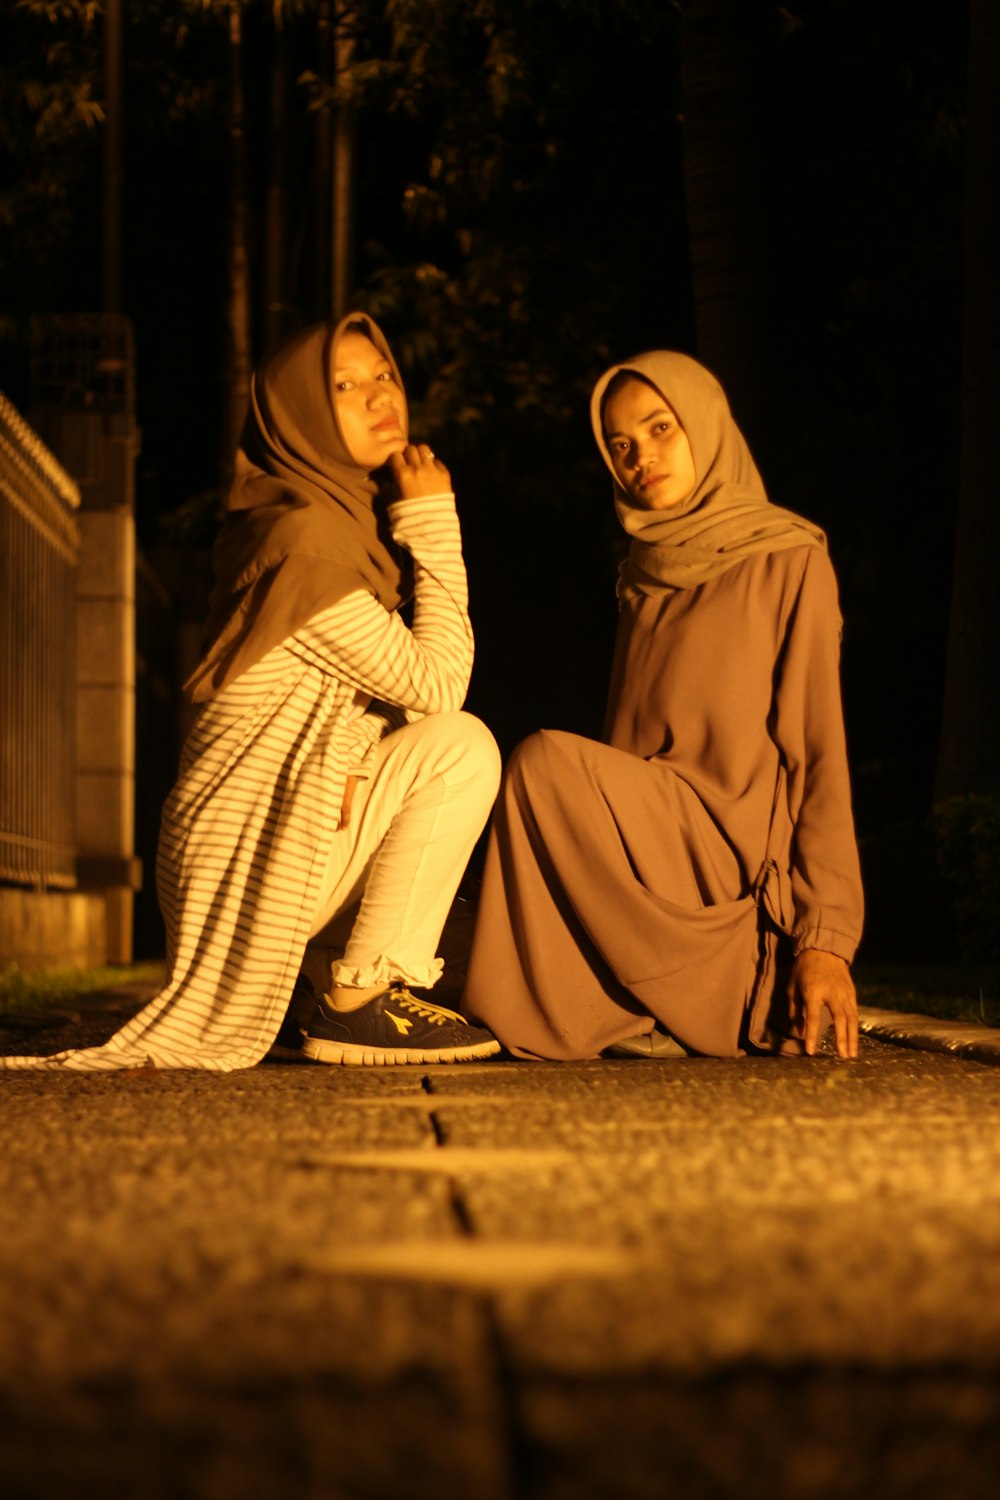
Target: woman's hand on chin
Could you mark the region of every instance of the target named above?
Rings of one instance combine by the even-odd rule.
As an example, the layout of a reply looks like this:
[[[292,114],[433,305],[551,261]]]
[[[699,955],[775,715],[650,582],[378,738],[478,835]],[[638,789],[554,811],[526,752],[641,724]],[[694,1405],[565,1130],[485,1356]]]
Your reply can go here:
[[[792,1014],[808,1055],[814,1055],[819,1041],[823,1009],[828,1009],[833,1021],[838,1057],[854,1059],[858,1057],[858,1014],[856,993],[847,962],[834,954],[817,949],[807,949],[794,960],[788,991]]]
[[[408,444],[403,450],[392,454],[388,460],[387,466],[396,492],[393,498],[411,499],[451,492],[453,484],[448,469],[426,444]]]

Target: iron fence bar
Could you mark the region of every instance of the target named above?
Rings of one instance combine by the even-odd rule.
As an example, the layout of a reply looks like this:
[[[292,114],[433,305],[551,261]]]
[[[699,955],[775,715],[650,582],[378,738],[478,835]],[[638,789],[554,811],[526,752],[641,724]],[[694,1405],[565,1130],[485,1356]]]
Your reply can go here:
[[[8,400],[0,393],[0,764],[0,880],[37,887],[71,888],[75,883],[75,697],[75,577],[79,551],[79,489]]]

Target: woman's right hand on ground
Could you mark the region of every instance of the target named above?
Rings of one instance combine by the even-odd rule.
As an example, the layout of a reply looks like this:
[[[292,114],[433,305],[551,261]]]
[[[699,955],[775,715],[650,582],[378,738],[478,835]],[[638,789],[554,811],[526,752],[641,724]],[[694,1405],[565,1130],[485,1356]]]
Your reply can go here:
[[[820,1038],[824,1011],[828,1011],[833,1023],[838,1057],[854,1060],[858,1055],[858,1014],[856,994],[848,964],[838,956],[821,950],[804,950],[794,961],[788,991],[793,1017],[796,1017],[807,1055],[815,1055]]]
[[[452,481],[448,469],[427,444],[409,444],[401,452],[391,454],[387,464],[396,494],[391,498],[410,499],[441,494],[452,491]]]

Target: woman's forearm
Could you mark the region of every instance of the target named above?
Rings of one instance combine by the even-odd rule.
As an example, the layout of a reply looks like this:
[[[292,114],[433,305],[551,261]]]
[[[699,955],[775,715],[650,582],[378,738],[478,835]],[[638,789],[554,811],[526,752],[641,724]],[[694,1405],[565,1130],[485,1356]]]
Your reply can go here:
[[[310,621],[286,645],[288,649],[372,697],[418,714],[460,709],[465,699],[473,660],[473,638],[467,610],[467,587],[458,522],[450,496],[396,502],[389,510],[394,536],[413,553],[415,578],[414,623],[411,631],[397,614],[386,611],[372,596],[358,590]]]

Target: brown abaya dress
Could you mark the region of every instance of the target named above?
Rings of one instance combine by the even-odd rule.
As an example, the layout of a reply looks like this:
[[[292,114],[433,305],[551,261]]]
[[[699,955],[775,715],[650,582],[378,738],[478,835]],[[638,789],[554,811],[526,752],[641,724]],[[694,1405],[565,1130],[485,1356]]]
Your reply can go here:
[[[812,947],[852,960],[861,932],[862,902],[839,690],[840,617],[834,573],[823,545],[795,545],[791,536],[778,551],[749,549],[693,586],[624,586],[604,743],[545,729],[518,746],[508,767],[491,831],[464,1007],[517,1055],[559,1059],[587,1058],[658,1023],[692,1051],[722,1057],[754,1051],[796,1051],[779,960]],[[710,469],[704,435],[673,389],[665,392],[688,430],[699,475]]]

